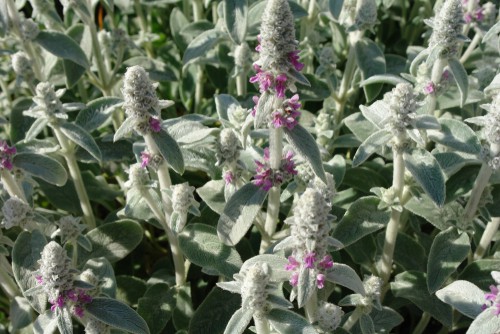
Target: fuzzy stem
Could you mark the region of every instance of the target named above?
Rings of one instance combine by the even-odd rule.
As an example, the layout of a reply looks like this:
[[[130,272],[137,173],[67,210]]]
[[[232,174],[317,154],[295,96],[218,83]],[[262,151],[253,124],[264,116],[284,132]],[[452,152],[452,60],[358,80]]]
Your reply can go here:
[[[26,197],[24,193],[13,176],[8,170],[2,168],[1,173],[1,179],[3,186],[11,197],[17,196],[20,199],[27,203],[27,201]]]
[[[447,64],[447,59],[439,58],[435,61],[435,62],[432,68],[431,77],[431,81],[434,85],[438,85],[441,79],[443,70]],[[437,97],[436,93],[431,93],[433,94],[428,95],[427,109],[427,113],[432,115],[435,111],[437,102]]]
[[[203,67],[200,65],[196,65],[198,68],[196,77],[194,101],[195,107],[194,109],[196,113],[200,112],[201,108],[201,102],[203,98],[204,84],[204,74]]]
[[[396,241],[401,213],[392,208],[391,217],[386,230],[384,245],[380,269],[380,275],[385,285],[386,285],[390,277]],[[393,166],[393,188],[400,201],[401,201],[404,184],[405,165],[402,152],[397,148],[393,150],[394,159]]]
[[[10,298],[11,299],[15,297],[16,296],[20,296],[21,294],[16,283],[15,282],[9,274],[9,272],[3,268],[1,268],[5,265],[10,266],[6,258],[2,255],[0,258],[0,285],[4,291]]]
[[[478,260],[482,258],[496,233],[500,224],[500,217],[493,217],[492,219],[487,225],[480,240],[479,244],[474,254],[474,260]]]
[[[477,176],[470,196],[465,209],[464,216],[468,222],[473,219],[476,213],[479,202],[482,194],[484,190],[487,185],[491,175],[492,175],[492,169],[485,163],[483,163],[479,172],[478,176]]]
[[[203,6],[202,1],[198,0],[192,0],[193,16],[194,23],[195,22],[200,21],[203,17]]]
[[[419,322],[415,328],[412,334],[422,334],[426,328],[431,318],[430,314],[426,312],[423,312],[421,318]]]
[[[96,226],[95,218],[93,214],[92,209],[79,167],[74,154],[74,148],[63,133],[62,133],[57,125],[52,125],[53,131],[62,149],[62,152],[68,166],[71,178],[74,184],[80,203],[83,214],[83,219],[90,228],[91,229],[95,228]]]
[[[316,320],[317,314],[318,302],[317,289],[311,296],[304,308],[305,309],[305,313],[307,318],[310,323],[314,323]]]
[[[171,185],[171,179],[169,173],[167,160],[163,160],[158,167],[157,173],[163,205],[164,205],[165,216],[164,220],[167,224],[163,224],[169,242],[175,269],[176,285],[181,287],[186,281],[186,271],[184,257],[180,249],[177,237],[171,228],[169,223],[172,210],[172,205],[171,201],[164,190],[169,189]],[[151,134],[146,134],[144,137],[145,142],[148,149],[153,155],[159,154],[159,150]]]
[[[241,73],[239,73],[236,77],[236,81],[237,95],[240,96],[246,95],[247,91],[247,73],[243,72]]]
[[[359,319],[363,313],[362,308],[358,306],[357,306],[352,314],[351,314],[342,327],[344,330],[349,331],[355,324]]]
[[[476,33],[473,39],[466,50],[465,51],[460,59],[460,62],[463,64],[468,59],[471,54],[475,49],[480,42],[482,37],[480,34]]]
[[[97,68],[100,81],[103,88],[107,93],[106,95],[110,95],[109,90],[108,84],[110,84],[109,79],[107,74],[108,72],[105,65],[104,60],[101,53],[101,49],[97,35],[96,25],[89,21],[88,25],[90,32],[91,37],[92,49]]]
[[[276,231],[276,229],[279,217],[280,205],[280,193],[281,189],[279,185],[275,185],[269,190],[268,199],[267,214],[264,228],[268,238],[263,238],[261,245],[260,252],[263,253],[271,243],[272,237]],[[270,167],[275,171],[280,169],[283,149],[283,130],[280,128],[275,129],[271,128],[269,130],[269,141]]]
[[[256,313],[253,317],[256,329],[256,333],[259,334],[268,334],[270,333],[270,329],[269,322],[265,316],[265,315]]]
[[[141,29],[143,33],[147,33],[149,30],[149,25],[148,23],[142,7],[141,2],[140,0],[134,0],[134,7],[138,17],[139,17],[139,24]],[[150,58],[154,58],[154,53],[151,42],[145,42],[144,45],[147,53]]]

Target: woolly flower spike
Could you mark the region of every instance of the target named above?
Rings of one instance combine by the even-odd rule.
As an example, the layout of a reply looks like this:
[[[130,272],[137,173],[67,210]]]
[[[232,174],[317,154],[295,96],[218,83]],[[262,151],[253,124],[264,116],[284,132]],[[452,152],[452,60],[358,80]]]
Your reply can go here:
[[[228,128],[224,128],[220,133],[219,138],[216,144],[216,151],[217,165],[227,164],[229,165],[234,163],[238,160],[240,152],[241,146],[240,142],[234,130]]]
[[[17,150],[14,146],[9,146],[6,141],[0,140],[0,170],[3,169],[12,170],[13,166],[12,161],[12,156],[16,154]]]
[[[314,188],[322,194],[324,198],[328,205],[331,205],[331,203],[333,199],[336,194],[335,186],[335,181],[332,174],[331,174],[327,172],[325,174],[327,183],[325,184],[320,178],[316,177],[315,177],[310,181],[308,186]]]
[[[23,112],[24,115],[36,118],[48,118],[50,122],[59,119],[67,119],[68,117],[66,113],[65,105],[61,103],[60,99],[64,94],[66,90],[64,89],[60,89],[56,91],[51,83],[47,82],[40,82],[36,87],[36,96],[33,97],[33,101],[35,102],[36,106],[32,107],[28,110]]]
[[[10,197],[4,204],[2,208],[3,219],[1,223],[1,226],[6,229],[10,229],[11,227],[18,226],[22,228],[26,228],[26,226],[30,224],[33,216],[33,212],[31,207],[23,201],[16,197]]]
[[[383,282],[381,278],[376,276],[372,275],[370,276],[366,276],[364,280],[363,284],[366,294],[361,300],[361,304],[369,308],[374,304],[377,309],[381,309],[380,298],[381,291]]]
[[[23,40],[27,41],[25,40],[31,41],[35,39],[38,35],[40,31],[38,25],[31,19],[26,19],[22,21],[21,28],[21,32]]]
[[[187,222],[187,217],[188,211],[196,215],[200,215],[198,208],[199,208],[199,203],[195,199],[193,193],[196,187],[189,186],[188,182],[180,184],[174,185],[167,191],[172,201],[172,205],[173,211],[170,222],[172,230],[176,232],[181,232]]]
[[[482,305],[483,310],[492,307],[492,310],[493,314],[497,316],[500,315],[500,296],[499,292],[500,282],[500,272],[496,271],[491,272],[491,274],[495,282],[496,280],[497,285],[491,285],[490,288],[490,293],[486,293],[485,296],[486,302]]]
[[[467,119],[466,121],[478,125],[483,126],[482,134],[484,139],[490,144],[500,144],[500,93],[494,96],[491,104],[487,104],[480,106],[489,112],[484,116],[480,116]]]
[[[109,334],[110,332],[110,327],[104,323],[92,317],[89,317],[86,324],[85,325],[85,333],[88,334]]]
[[[355,27],[360,30],[371,29],[373,28],[377,21],[377,4],[375,0],[358,0],[356,6],[356,10]]]
[[[462,3],[463,8],[464,12],[464,19],[465,23],[479,22],[483,20],[484,16],[483,9],[480,5],[478,0],[463,0]]]
[[[318,308],[317,315],[317,319],[318,325],[322,331],[328,333],[332,332],[340,325],[341,319],[344,313],[340,307],[333,304],[322,301],[320,301]]]
[[[389,121],[389,126],[392,132],[397,136],[405,132],[405,131],[413,122],[417,105],[413,90],[413,85],[406,83],[400,83],[388,94],[384,98],[388,103],[392,116]]]
[[[263,190],[268,191],[274,186],[279,186],[283,183],[291,179],[291,178],[298,173],[295,169],[295,164],[292,159],[294,155],[292,151],[288,151],[285,155],[281,162],[281,166],[278,170],[274,170],[270,167],[269,160],[269,150],[267,147],[264,151],[264,162],[256,161],[255,162],[257,166],[256,169],[257,174],[255,176],[254,180],[254,184],[262,188]]]
[[[291,98],[284,101],[282,108],[279,109],[272,113],[272,124],[274,128],[286,127],[291,131],[298,123],[297,119],[301,114],[298,110],[302,105],[298,102],[299,98],[299,94],[295,94]]]
[[[122,89],[122,93],[125,101],[123,107],[127,115],[141,118],[145,118],[147,114],[157,115],[159,108],[159,101],[157,97],[155,89],[156,89],[155,85],[150,81],[148,73],[140,66],[137,65],[127,68],[124,78],[124,84]]]
[[[14,71],[16,74],[25,78],[31,78],[33,75],[32,65],[31,62],[26,53],[20,51],[12,55],[12,67]]]
[[[59,227],[50,237],[61,236],[61,243],[71,242],[76,240],[82,233],[86,229],[87,225],[81,223],[81,217],[66,216],[62,218],[56,223]]]
[[[141,164],[137,163],[130,166],[128,172],[129,176],[129,180],[125,182],[125,186],[129,189],[136,187],[137,188],[144,188],[153,185],[148,173],[147,169],[143,168]]]
[[[268,265],[264,263],[258,263],[248,268],[246,272],[241,286],[242,306],[243,309],[250,309],[257,312],[267,312],[268,308],[267,299],[268,293],[267,288],[270,278],[270,270]]]
[[[445,58],[450,58],[455,56],[458,50],[459,37],[461,36],[463,23],[463,12],[461,0],[446,0],[436,16],[432,19],[433,32],[429,41],[429,46],[432,50],[435,46],[441,48],[440,57]]]
[[[330,223],[332,216],[329,215],[330,207],[322,194],[317,190],[313,188],[307,188],[298,201],[293,211],[294,215],[286,220],[286,223],[291,225],[291,235],[278,244],[274,249],[277,250],[284,248],[291,248],[293,251],[292,255],[288,257],[288,263],[285,269],[292,272],[290,282],[292,286],[297,287],[299,274],[306,270],[312,270],[311,274],[316,278],[316,286],[320,289],[324,287],[326,277],[325,274],[334,264],[332,259],[327,250],[328,246],[332,243],[333,239],[329,237],[331,228]]]
[[[66,292],[71,290],[73,287],[73,277],[75,272],[71,265],[71,259],[67,256],[66,252],[59,244],[54,241],[52,241],[46,245],[41,253],[41,258],[38,262],[40,266],[38,273],[37,279],[43,286],[44,291],[47,295],[50,302],[60,308],[61,301],[64,305],[64,299]]]

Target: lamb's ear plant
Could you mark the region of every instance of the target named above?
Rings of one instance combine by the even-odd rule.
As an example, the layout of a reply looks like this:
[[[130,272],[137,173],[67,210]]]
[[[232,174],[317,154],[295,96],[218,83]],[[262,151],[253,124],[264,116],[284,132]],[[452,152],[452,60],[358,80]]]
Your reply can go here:
[[[500,73],[500,26],[497,4],[483,0],[382,1],[368,0],[184,0],[172,1],[2,0],[0,10],[0,334],[221,333],[341,333],[443,333],[491,334],[500,332],[500,271],[499,248],[500,200]]]

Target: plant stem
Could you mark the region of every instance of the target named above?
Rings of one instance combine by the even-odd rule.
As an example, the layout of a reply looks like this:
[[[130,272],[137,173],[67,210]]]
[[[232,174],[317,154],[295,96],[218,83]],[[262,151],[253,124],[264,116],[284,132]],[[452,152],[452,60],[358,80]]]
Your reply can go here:
[[[493,217],[492,219],[487,225],[480,240],[479,244],[474,254],[474,255],[473,259],[476,260],[481,259],[484,255],[489,245],[496,233],[499,227],[500,223],[500,217]]]
[[[243,72],[241,73],[239,73],[236,77],[236,82],[237,94],[238,96],[242,96],[246,94],[247,92],[247,73]]]
[[[202,1],[198,0],[192,0],[193,16],[194,23],[195,22],[200,21],[203,17],[203,6]]]
[[[270,244],[273,236],[276,231],[276,229],[279,217],[280,203],[280,194],[281,190],[280,185],[276,185],[269,189],[266,221],[264,228],[268,238],[263,238],[261,245],[260,252],[264,253],[267,248]],[[269,132],[269,150],[270,158],[269,156],[270,166],[274,172],[280,169],[281,165],[283,146],[283,130],[280,128],[275,129],[270,127]],[[278,99],[279,103],[281,103],[281,99]]]
[[[468,59],[471,54],[475,49],[478,44],[480,43],[481,39],[482,36],[480,34],[476,33],[473,39],[466,50],[465,51],[460,59],[460,62],[463,64]]]
[[[95,218],[93,214],[92,209],[87,192],[85,188],[81,173],[77,162],[74,155],[74,148],[63,133],[62,133],[57,125],[52,125],[53,131],[62,149],[62,152],[68,166],[70,176],[74,184],[80,203],[83,214],[83,219],[91,230],[96,227]]]
[[[13,279],[9,274],[9,271],[2,267],[9,267],[10,269],[10,265],[4,255],[0,256],[0,285],[4,291],[10,298],[11,299],[15,297],[15,296],[19,296],[22,294],[21,293],[17,285]]]
[[[90,21],[88,24],[91,36],[92,49],[97,68],[100,81],[101,84],[106,93],[105,95],[109,96],[109,89],[108,84],[110,84],[108,76],[106,67],[101,53],[101,48],[98,40],[96,26]]]
[[[171,185],[171,179],[169,173],[167,160],[163,160],[158,167],[157,173],[160,186],[161,197],[165,212],[163,222],[164,228],[169,242],[175,269],[176,285],[181,287],[186,281],[186,271],[184,257],[179,247],[178,239],[172,230],[169,223],[172,210],[172,205],[171,201],[164,190],[169,189]],[[152,155],[160,154],[157,146],[151,134],[146,134],[144,137],[145,143]]]
[[[474,217],[476,213],[479,202],[482,194],[489,181],[490,177],[492,174],[492,170],[487,163],[483,163],[476,179],[468,201],[466,205],[465,210],[464,216],[467,221],[471,221]]]
[[[361,316],[363,312],[361,307],[357,306],[354,311],[346,321],[342,327],[344,330],[349,331],[355,324],[359,319]]]
[[[270,332],[270,328],[269,323],[265,315],[259,313],[255,313],[253,317],[256,329],[256,333],[259,334],[269,334]]]
[[[17,196],[20,199],[27,203],[27,200],[24,193],[13,176],[8,170],[2,168],[1,173],[1,179],[3,186],[11,197]]]
[[[447,59],[442,58],[438,58],[435,62],[432,68],[431,77],[431,81],[434,85],[438,85],[441,79],[443,70],[447,64]],[[427,113],[431,115],[435,113],[436,106],[437,102],[437,98],[436,93],[433,93],[428,95],[427,108]]]
[[[412,334],[422,334],[426,328],[431,318],[430,314],[426,312],[423,312],[421,318],[419,322],[415,328]]]
[[[142,7],[141,2],[140,0],[134,0],[134,7],[136,11],[139,18],[139,24],[142,31],[145,34],[149,32],[149,25],[148,23]],[[154,53],[151,42],[145,42],[144,45],[149,58],[154,58]]]
[[[393,208],[391,213],[391,217],[386,229],[384,245],[381,261],[380,271],[379,273],[385,285],[386,285],[390,278],[394,252],[398,231],[401,213]],[[402,152],[397,147],[393,151],[394,158],[393,167],[393,183],[392,187],[396,195],[401,202],[404,185],[404,179],[405,165]],[[383,294],[380,298],[383,299]]]

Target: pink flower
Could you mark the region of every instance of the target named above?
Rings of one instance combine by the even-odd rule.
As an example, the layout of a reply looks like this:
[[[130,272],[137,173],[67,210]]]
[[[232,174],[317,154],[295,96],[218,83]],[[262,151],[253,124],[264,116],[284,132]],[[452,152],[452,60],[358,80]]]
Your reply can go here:
[[[288,271],[292,271],[296,269],[300,264],[293,256],[289,256],[288,259],[288,263],[285,267],[286,270]]]
[[[52,306],[51,307],[51,311],[55,312],[54,311],[58,308],[60,308],[64,307],[65,303],[65,300],[63,296],[61,295],[59,295],[57,299],[55,301],[51,301]]]
[[[298,276],[299,276],[298,272],[294,272],[291,276],[290,280],[289,281],[291,285],[295,287],[296,286],[298,285]]]
[[[258,106],[259,100],[259,96],[253,96],[252,99],[254,103],[254,107],[251,110],[251,114],[254,118],[255,117]]]
[[[73,312],[75,316],[77,316],[79,318],[83,318],[84,314],[84,309],[80,306],[76,305],[74,308]]]
[[[0,169],[4,168],[8,170],[12,170],[13,166],[12,161],[12,156],[17,152],[16,148],[12,146],[12,147],[8,146],[7,142],[2,140],[0,140]]]
[[[141,153],[141,168],[144,168],[148,166],[150,162],[152,157],[148,152],[144,151],[142,152]]]
[[[333,261],[330,255],[325,255],[321,261],[320,261],[318,265],[319,267],[320,268],[325,270],[331,268],[333,265]]]
[[[291,131],[298,123],[297,119],[300,115],[300,112],[297,110],[302,106],[298,101],[299,97],[296,93],[292,98],[285,100],[283,104],[283,108],[276,111],[272,114],[273,118],[272,120],[272,124],[275,128],[286,127]]]
[[[75,290],[68,290],[66,294],[67,298],[74,302],[78,301],[78,295],[73,291]]]
[[[297,71],[300,71],[304,68],[304,64],[298,61],[300,57],[297,55],[299,54],[299,50],[295,50],[297,51],[290,52],[288,56],[291,63]]]
[[[37,282],[39,285],[43,284],[43,279],[41,275],[37,275],[36,277],[35,275],[35,278]]]
[[[225,182],[226,185],[228,185],[232,183],[233,183],[234,179],[234,175],[231,171],[227,171],[226,173],[225,171],[223,178]]]
[[[469,23],[473,21],[472,20],[473,18],[471,13],[465,13],[464,15],[464,19],[465,23]]]
[[[324,288],[325,279],[325,275],[323,274],[318,274],[316,280],[317,285],[318,289],[320,289]]]
[[[434,83],[430,81],[424,86],[423,90],[424,94],[428,95],[434,93],[435,91],[435,87]]]
[[[276,78],[276,82],[275,86],[276,92],[278,98],[284,98],[285,96],[286,85],[287,77],[285,74],[279,74]]]
[[[260,52],[262,48],[260,42],[261,44],[261,37],[260,33],[257,37],[258,43],[255,49],[258,52]]]
[[[292,176],[297,174],[293,160],[293,152],[289,151],[281,162],[280,169],[274,170],[270,167],[269,162],[269,154],[270,156],[269,148],[264,148],[264,162],[255,161],[256,165],[256,175],[254,178],[254,184],[260,187],[266,191],[270,190],[275,185],[279,186],[286,180],[290,179]]]
[[[315,253],[313,252],[306,254],[304,258],[305,268],[312,269],[314,269],[314,263],[316,262]]]
[[[86,304],[92,302],[92,297],[84,292],[85,291],[80,290],[79,294],[78,295],[78,302],[84,304]]]
[[[254,68],[256,72],[256,74],[255,75],[251,77],[249,81],[252,83],[259,83],[259,88],[260,92],[264,92],[268,90],[273,84],[274,79],[273,75],[269,72],[266,72],[262,71],[260,67],[256,64],[254,64]]]
[[[493,301],[495,301],[499,292],[499,291],[498,287],[494,285],[490,285],[490,293],[485,294],[485,296],[486,300]]]
[[[478,8],[480,9],[477,9],[475,13],[475,17],[477,21],[482,21],[484,17],[484,15],[483,8]]]
[[[162,128],[161,129],[161,124],[160,120],[154,117],[151,117],[149,120],[150,129],[154,132],[158,133],[159,132],[160,132]]]

